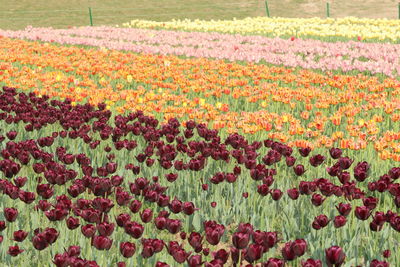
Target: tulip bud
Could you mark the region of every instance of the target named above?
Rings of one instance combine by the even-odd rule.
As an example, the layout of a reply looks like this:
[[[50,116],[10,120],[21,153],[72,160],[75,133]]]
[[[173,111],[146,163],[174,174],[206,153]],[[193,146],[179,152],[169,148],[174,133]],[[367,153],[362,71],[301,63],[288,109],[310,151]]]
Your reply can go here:
[[[123,257],[128,258],[133,256],[136,250],[136,247],[134,243],[126,242],[122,242],[120,245],[120,251],[123,256]]]

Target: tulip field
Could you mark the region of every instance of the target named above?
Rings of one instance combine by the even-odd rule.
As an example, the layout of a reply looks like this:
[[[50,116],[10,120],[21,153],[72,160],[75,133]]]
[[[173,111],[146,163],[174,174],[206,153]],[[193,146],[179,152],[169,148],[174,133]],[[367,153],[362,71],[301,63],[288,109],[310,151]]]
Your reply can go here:
[[[73,27],[63,29],[27,27],[21,30],[0,30],[0,266],[100,266],[277,267],[345,267],[356,266],[375,267],[400,266],[400,22],[393,20],[344,18],[330,19],[249,18],[241,20],[222,21],[178,20],[161,22],[137,20],[113,26]]]

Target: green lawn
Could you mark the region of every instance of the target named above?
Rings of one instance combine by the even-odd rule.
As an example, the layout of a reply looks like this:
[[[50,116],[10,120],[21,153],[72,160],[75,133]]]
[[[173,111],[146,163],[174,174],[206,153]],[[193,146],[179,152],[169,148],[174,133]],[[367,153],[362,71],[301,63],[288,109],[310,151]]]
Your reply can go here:
[[[56,28],[65,28],[69,26],[76,26],[89,25],[89,16],[88,7],[92,7],[93,25],[118,24],[134,19],[148,19],[162,21],[181,18],[220,19],[244,18],[250,16],[266,16],[265,0],[144,0],[122,0],[118,1],[106,0],[88,0],[84,1],[74,0],[60,0],[56,1],[42,0],[28,0],[12,1],[0,0],[0,29],[24,29],[27,25],[38,26],[52,26]],[[375,18],[384,17],[394,19],[398,17],[397,0],[381,0],[377,1],[367,0],[331,0],[330,12],[332,17],[354,16]],[[297,17],[326,17],[326,0],[268,0],[270,16]]]

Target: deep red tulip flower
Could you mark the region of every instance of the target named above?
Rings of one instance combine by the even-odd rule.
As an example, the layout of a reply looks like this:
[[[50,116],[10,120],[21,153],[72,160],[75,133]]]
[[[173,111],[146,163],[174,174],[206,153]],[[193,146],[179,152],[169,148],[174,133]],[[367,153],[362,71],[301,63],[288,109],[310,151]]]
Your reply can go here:
[[[128,258],[133,256],[136,250],[136,247],[134,243],[126,242],[122,242],[120,245],[120,251],[123,256],[123,257]]]
[[[80,246],[76,246],[76,245],[74,246],[69,246],[68,251],[67,249],[67,254],[71,257],[76,257],[80,255],[81,250]]]
[[[232,235],[232,241],[234,246],[238,249],[242,249],[246,247],[248,247],[247,246],[249,242],[250,238],[249,234],[245,233],[237,232]]]
[[[345,216],[339,215],[340,216],[336,216],[334,219],[334,226],[337,228],[339,228],[345,225],[347,221]]]
[[[132,200],[130,205],[129,208],[133,213],[137,213],[140,209],[142,205],[142,204],[139,200],[133,199],[135,200]]]
[[[111,247],[113,240],[109,239],[108,237],[100,236],[94,236],[92,239],[92,245],[99,250],[109,250]]]
[[[249,194],[248,192],[245,192],[242,194],[243,198],[248,198]]]
[[[287,193],[290,198],[294,200],[298,199],[298,198],[300,194],[298,189],[296,188],[291,188],[293,189],[289,189],[288,188]]]
[[[299,148],[299,152],[302,157],[307,157],[311,151],[311,148],[310,147],[307,147],[303,148]]]
[[[18,188],[22,188],[25,184],[27,181],[27,177],[18,177],[14,179],[14,183]]]
[[[47,228],[43,231],[43,235],[44,234],[46,239],[49,244],[53,244],[58,238],[59,234],[55,228]]]
[[[244,255],[245,260],[251,263],[252,263],[259,260],[262,256],[263,252],[263,246],[261,245],[255,244],[251,244],[245,251],[245,257]]]
[[[388,267],[390,266],[389,262],[383,261],[379,261],[376,259],[375,259],[371,261],[370,266],[371,267]]]
[[[326,226],[329,222],[329,220],[327,216],[322,214],[316,217],[315,218],[312,224],[312,227],[316,230],[318,230]]]
[[[391,254],[391,251],[389,250],[384,250],[382,254],[384,256],[382,257],[389,258]]]
[[[110,236],[113,232],[115,227],[114,223],[111,223],[103,222],[97,225],[97,229],[100,235],[103,236]]]
[[[166,228],[171,234],[175,234],[179,232],[181,228],[182,224],[182,222],[178,219],[168,219],[167,221]]]
[[[347,203],[339,203],[338,207],[337,205],[336,207],[339,212],[342,216],[347,216],[351,211],[351,204]]]
[[[272,199],[276,201],[280,199],[282,197],[283,193],[280,189],[273,189],[275,190],[271,190],[271,195]]]
[[[80,225],[79,220],[78,218],[70,217],[66,220],[66,222],[68,229],[73,230],[79,227]]]
[[[202,266],[204,262],[202,260],[202,255],[194,255],[190,256],[187,260],[187,264],[188,262],[189,267],[200,267]]]
[[[292,156],[288,156],[287,158],[286,156],[286,161],[285,159],[287,167],[291,167],[295,164],[296,160],[296,158]]]
[[[285,263],[285,261],[281,259],[275,258],[269,258],[267,262],[263,263],[262,262],[262,267],[284,267]]]
[[[227,261],[229,257],[229,253],[224,249],[220,249],[217,251],[212,253],[214,259],[220,260],[222,264],[225,264]]]
[[[210,203],[211,207],[214,208],[217,206],[217,203],[214,201]]]
[[[326,260],[328,267],[333,267],[334,264],[335,266],[336,267],[340,267],[343,263],[345,259],[346,256],[341,247],[337,246],[333,246],[325,250]]]
[[[373,197],[366,197],[368,198],[364,198],[363,201],[364,207],[365,205],[368,209],[372,210],[376,208],[378,201],[378,199]]]
[[[314,167],[316,167],[320,165],[324,162],[325,158],[323,155],[319,154],[312,156],[309,160],[310,164]]]
[[[13,240],[19,242],[20,242],[24,241],[28,234],[29,233],[22,230],[18,230],[13,233]]]
[[[20,246],[15,245],[17,246],[10,246],[7,253],[11,256],[14,257],[18,256],[18,255],[24,251],[25,250],[22,250],[18,247]]]
[[[362,207],[356,207],[355,211],[355,215],[358,219],[363,220],[367,220],[369,217],[371,213],[370,209],[369,208],[365,206],[360,206]]]
[[[305,169],[303,165],[299,164],[293,167],[294,171],[297,176],[300,176],[305,173]]]
[[[336,159],[340,158],[342,154],[342,150],[338,148],[331,148],[329,151],[330,154],[333,159]]]
[[[202,189],[205,191],[207,191],[209,187],[208,184],[202,184]]]
[[[18,210],[14,208],[5,208],[4,211],[4,215],[5,219],[9,222],[14,222],[16,219],[18,215]]]
[[[307,242],[303,239],[298,239],[293,242],[292,241],[292,246],[291,248],[296,256],[299,257],[300,257],[305,254],[305,253],[307,249]]]
[[[92,224],[88,224],[86,225],[82,225],[81,227],[81,231],[84,236],[88,238],[89,238],[93,237],[96,231],[96,227]]]
[[[6,229],[6,225],[5,221],[0,221],[0,232]]]
[[[175,197],[174,200],[173,199],[169,205],[169,209],[172,210],[170,211],[176,214],[182,211],[182,202]]]
[[[42,250],[48,247],[49,246],[49,242],[48,244],[46,237],[44,233],[39,233],[32,237],[32,241],[33,245],[36,250]]]
[[[124,262],[118,262],[117,265],[117,267],[126,267],[126,263]]]
[[[125,232],[134,238],[137,239],[141,237],[143,233],[144,229],[144,227],[140,224],[136,222],[134,222],[128,221],[130,222],[126,222],[124,226]]]
[[[322,267],[322,261],[320,260],[310,259],[305,260],[307,261],[301,261],[301,266],[304,267]]]
[[[340,157],[338,160],[338,162],[342,170],[348,169],[351,165],[353,162],[354,161],[347,157]]]
[[[196,253],[199,253],[202,249],[202,241],[203,237],[198,233],[196,232],[192,232],[189,236],[188,240],[190,245],[192,246]]]
[[[287,242],[289,243],[285,243],[284,247],[281,250],[282,256],[285,260],[286,261],[291,261],[295,259],[297,257],[295,253],[292,248],[292,242]]]
[[[265,196],[269,193],[269,189],[268,185],[264,184],[260,185],[257,186],[257,191],[261,196]]]
[[[193,214],[195,210],[195,206],[194,206],[193,202],[184,202],[182,208],[183,212],[187,215],[191,215]]]
[[[161,216],[154,218],[154,223],[157,228],[157,229],[162,230],[166,228],[167,222],[167,218],[163,217],[159,217]]]
[[[140,214],[140,215],[142,222],[147,223],[151,221],[153,216],[153,213],[151,209],[147,209],[143,210]]]
[[[319,194],[313,194],[311,200],[312,204],[315,206],[321,206],[325,199],[326,198],[321,197],[323,196]]]
[[[170,267],[170,265],[166,264],[168,263],[158,261],[155,266],[156,267]]]

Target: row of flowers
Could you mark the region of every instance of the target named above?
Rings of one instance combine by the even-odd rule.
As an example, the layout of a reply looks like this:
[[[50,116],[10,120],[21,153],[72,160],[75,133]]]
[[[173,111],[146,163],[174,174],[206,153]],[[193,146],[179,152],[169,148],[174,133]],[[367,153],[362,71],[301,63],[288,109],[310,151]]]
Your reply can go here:
[[[264,136],[285,142],[292,146],[331,147],[335,144],[341,148],[358,150],[367,148],[368,144],[373,145],[383,159],[400,160],[399,135],[391,130],[398,126],[400,116],[399,81],[388,78],[381,80],[375,77],[360,75],[336,75],[332,73],[317,73],[307,70],[296,71],[289,68],[250,64],[227,63],[222,61],[203,59],[184,59],[172,56],[137,54],[112,51],[103,48],[61,47],[55,44],[32,42],[2,38],[0,44],[0,79],[11,86],[34,90],[36,93],[71,99],[75,102],[87,101],[93,105],[105,101],[108,107],[122,113],[128,110],[142,109],[146,114],[153,114],[164,121],[172,117],[192,119],[208,124],[215,129],[226,129],[229,134],[238,131],[245,133],[260,133]]]
[[[10,31],[0,30],[0,35],[12,38],[20,38],[65,44],[97,46],[111,49],[131,51],[139,53],[146,53],[168,55],[178,55],[190,57],[199,57],[256,62],[262,61],[273,64],[311,69],[349,71],[367,71],[373,74],[379,73],[394,77],[400,75],[400,61],[398,57],[400,50],[400,45],[392,44],[353,42],[324,42],[310,39],[304,40],[293,37],[290,39],[270,38],[258,36],[245,36],[214,33],[182,32],[159,30],[133,29],[106,27],[86,27],[66,29],[38,28],[29,27],[24,30],[16,31]]]
[[[350,17],[340,18],[284,18],[278,17],[274,18],[262,17],[251,17],[251,18],[228,20],[192,20],[188,19],[180,20],[174,20],[162,22],[143,20],[135,20],[122,24],[122,27],[143,28],[158,28],[180,30],[232,33],[264,35],[275,37],[285,37],[289,36],[306,37],[310,37],[334,40],[338,38],[361,39],[365,40],[397,42],[400,38],[400,24],[399,20],[378,19],[370,19]]]
[[[176,118],[163,123],[138,111],[123,115],[116,115],[107,110],[104,103],[94,106],[88,104],[73,106],[70,100],[60,101],[45,96],[39,97],[33,93],[26,94],[4,86],[0,98],[0,124],[4,132],[0,137],[0,199],[3,206],[0,224],[0,243],[2,256],[8,266],[18,266],[28,258],[31,264],[52,262],[57,266],[146,266],[167,267],[187,263],[189,267],[255,266],[270,267],[297,264],[306,267],[321,267],[323,262],[330,266],[340,267],[346,262],[367,264],[371,267],[389,266],[389,261],[398,262],[400,254],[395,253],[400,227],[400,215],[392,210],[400,206],[400,168],[396,167],[375,172],[369,162],[350,159],[340,148],[333,148],[320,154],[309,147],[295,150],[286,145],[269,139],[250,142],[237,133],[222,139],[218,132],[194,121],[187,121],[184,127]],[[367,239],[367,247],[360,243],[360,238]],[[224,219],[232,212],[234,216],[228,220]],[[247,218],[260,218],[251,223]]]

